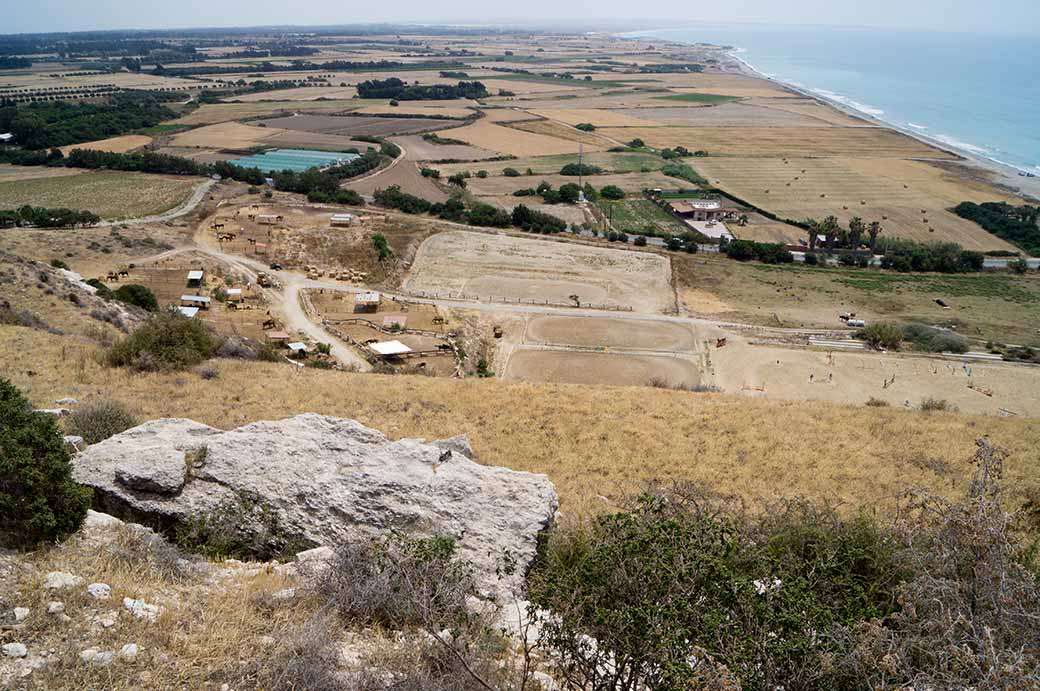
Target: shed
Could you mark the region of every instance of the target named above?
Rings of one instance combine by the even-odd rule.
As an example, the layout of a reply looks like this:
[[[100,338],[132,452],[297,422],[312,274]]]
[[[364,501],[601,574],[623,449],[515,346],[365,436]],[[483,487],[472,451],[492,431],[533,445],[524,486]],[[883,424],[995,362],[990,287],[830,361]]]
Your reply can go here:
[[[334,214],[331,218],[331,226],[351,226],[355,220],[355,216],[352,214]]]
[[[203,309],[208,309],[211,299],[212,298],[194,295],[181,295],[181,301],[185,307],[195,307]]]
[[[190,287],[196,287],[201,286],[205,274],[204,270],[190,270],[187,275],[187,285]]]
[[[301,342],[293,342],[286,345],[291,352],[291,355],[297,357],[305,357],[308,353],[308,349],[305,343]]]
[[[401,356],[413,352],[411,348],[397,340],[392,341],[378,342],[370,344],[370,348],[376,353],[384,358]]]
[[[286,343],[290,340],[290,336],[287,332],[281,331],[270,331],[266,333],[266,337],[269,341],[282,342],[286,342]]]
[[[199,307],[190,307],[182,306],[178,308],[179,313],[188,318],[194,318],[199,311]]]
[[[0,143],[4,144],[8,144],[12,142],[15,138],[14,134],[10,133],[4,133],[0,135]]]
[[[355,312],[377,312],[381,299],[381,295],[379,292],[372,291],[368,292],[360,293],[355,296]]]
[[[284,219],[281,215],[271,214],[259,214],[255,217],[257,222],[262,225],[272,225]]]
[[[243,298],[243,290],[240,288],[230,288],[225,291],[226,299],[230,302],[240,302]]]

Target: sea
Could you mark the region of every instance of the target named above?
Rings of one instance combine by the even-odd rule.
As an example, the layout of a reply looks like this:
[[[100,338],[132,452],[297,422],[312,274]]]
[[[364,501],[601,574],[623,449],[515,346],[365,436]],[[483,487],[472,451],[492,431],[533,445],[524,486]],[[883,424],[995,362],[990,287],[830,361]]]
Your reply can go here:
[[[764,75],[869,115],[896,127],[978,157],[988,158],[1021,171],[1040,175],[1040,36],[816,26],[738,25],[705,24],[685,28],[638,32],[625,36],[656,37],[686,43],[708,43],[733,47],[733,54]]]

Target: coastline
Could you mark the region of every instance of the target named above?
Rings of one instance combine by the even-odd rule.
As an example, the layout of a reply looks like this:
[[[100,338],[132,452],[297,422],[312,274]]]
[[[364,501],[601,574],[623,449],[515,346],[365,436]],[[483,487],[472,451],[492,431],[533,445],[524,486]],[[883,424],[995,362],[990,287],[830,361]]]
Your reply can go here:
[[[742,48],[734,47],[713,46],[729,60],[721,65],[724,70],[728,68],[740,74],[769,82],[779,87],[815,101],[874,126],[891,129],[930,146],[950,153],[962,159],[961,164],[978,171],[978,177],[1008,195],[1014,195],[1033,202],[1040,202],[1040,176],[1033,178],[1020,176],[1021,168],[994,159],[978,152],[944,140],[929,136],[921,131],[892,122],[848,102],[829,97],[807,86],[789,82],[761,71],[740,55]],[[654,31],[617,34],[621,39],[645,38]],[[695,44],[664,38],[665,42],[680,46],[688,47]]]
[[[765,80],[803,96],[815,100],[843,113],[862,120],[876,126],[892,129],[928,145],[948,152],[960,157],[968,164],[980,169],[992,178],[992,183],[1009,193],[1034,201],[1040,201],[1040,178],[1024,178],[1019,175],[1020,169],[1012,165],[998,161],[978,153],[929,136],[913,129],[893,123],[847,103],[831,98],[811,89],[763,73],[739,55],[739,47],[728,50],[719,49],[738,65],[740,73],[759,79]]]

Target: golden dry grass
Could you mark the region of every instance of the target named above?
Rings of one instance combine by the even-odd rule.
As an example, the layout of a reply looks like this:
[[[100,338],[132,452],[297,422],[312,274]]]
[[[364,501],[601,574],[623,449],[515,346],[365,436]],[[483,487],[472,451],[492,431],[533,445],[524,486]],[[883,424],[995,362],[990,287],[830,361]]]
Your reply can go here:
[[[776,128],[762,127],[668,127],[601,128],[600,133],[624,142],[637,137],[656,148],[684,146],[691,150],[705,149],[713,155],[760,157],[803,156],[853,156],[879,158],[920,158],[953,159],[952,155],[890,129],[863,127],[827,127]]]
[[[199,178],[179,177],[108,171],[100,171],[70,176],[50,177],[4,182],[0,182],[0,208],[8,209],[27,204],[38,206],[92,211],[104,219],[121,219],[148,216],[172,209],[189,197],[194,186],[200,182]]]
[[[126,135],[107,139],[60,147],[63,154],[68,155],[73,149],[86,149],[114,153],[126,153],[145,146],[153,141],[151,137],[143,135]]]
[[[209,125],[283,112],[346,112],[358,107],[357,101],[348,100],[324,101],[310,101],[306,102],[281,100],[250,103],[226,103],[206,104],[185,116],[170,123],[175,124],[194,126]]]
[[[514,129],[548,136],[564,140],[583,143],[585,149],[592,151],[600,151],[619,145],[614,141],[593,132],[585,132],[565,124],[548,120],[535,120],[512,123],[508,126]]]
[[[956,176],[925,162],[874,158],[780,159],[713,157],[694,160],[691,165],[709,181],[751,203],[785,218],[798,219],[836,215],[845,225],[852,216],[881,221],[887,235],[906,237],[920,241],[946,240],[956,242],[971,250],[1014,250],[1009,244],[984,230],[976,224],[958,217],[946,210],[963,201],[990,201],[1007,198],[1014,202],[1018,200],[991,187]]]
[[[5,164],[0,164],[0,182],[4,182],[42,178],[53,177],[62,177],[81,174],[86,171],[66,168],[55,168],[31,166],[17,166]]]
[[[135,374],[103,367],[92,360],[97,347],[82,341],[58,338],[19,327],[0,327],[0,352],[4,361],[19,363],[6,374],[40,406],[69,395],[84,401],[105,396],[127,403],[141,418],[186,417],[222,428],[309,412],[353,418],[395,437],[441,438],[468,433],[483,463],[548,474],[560,492],[564,512],[594,510],[603,506],[599,496],[635,489],[650,479],[691,479],[750,498],[802,495],[884,510],[906,486],[920,484],[946,493],[961,490],[976,437],[986,435],[1013,452],[1006,473],[1013,502],[1040,490],[1035,470],[1040,446],[1040,426],[1035,421],[841,406],[823,403],[788,403],[717,394],[695,394],[644,388],[610,388],[529,384],[475,379],[459,380],[334,373],[270,364],[219,361],[220,379],[206,381],[194,374]],[[944,475],[928,469],[935,458],[951,466]]]
[[[251,126],[236,122],[223,122],[223,123],[205,126],[175,135],[171,142],[172,146],[183,147],[211,148],[224,149],[246,149],[261,145],[276,135],[287,133],[284,129]]]
[[[579,148],[576,142],[536,133],[526,132],[493,123],[483,119],[465,127],[446,130],[438,133],[442,137],[460,140],[477,147],[519,157],[577,153]]]
[[[628,114],[603,109],[587,108],[561,108],[543,108],[530,111],[536,115],[552,120],[560,121],[574,126],[583,123],[589,123],[599,127],[613,127],[648,126],[647,120],[635,116],[638,111]]]

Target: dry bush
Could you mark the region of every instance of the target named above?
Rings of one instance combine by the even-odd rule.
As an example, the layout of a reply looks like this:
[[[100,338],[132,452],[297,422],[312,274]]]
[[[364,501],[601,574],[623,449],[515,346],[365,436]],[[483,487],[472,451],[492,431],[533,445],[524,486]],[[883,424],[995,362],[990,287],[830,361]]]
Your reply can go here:
[[[1015,517],[1004,509],[1001,487],[1006,452],[981,438],[973,461],[976,468],[966,499],[955,502],[925,491],[909,492],[897,528],[904,546],[900,559],[914,575],[899,588],[901,608],[884,621],[862,621],[848,636],[851,653],[842,665],[873,689],[975,689],[979,691],[1040,688],[1040,585],[1033,570],[1022,560],[1028,555],[1014,530]]]
[[[944,399],[937,399],[933,397],[930,397],[923,400],[920,405],[920,410],[924,412],[957,412],[957,407]]]
[[[120,402],[108,399],[101,399],[84,404],[73,411],[66,423],[66,428],[69,434],[81,436],[89,444],[95,444],[138,425],[138,421],[135,415],[124,405]]]

